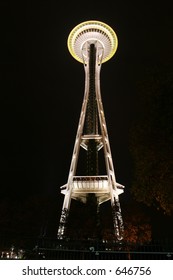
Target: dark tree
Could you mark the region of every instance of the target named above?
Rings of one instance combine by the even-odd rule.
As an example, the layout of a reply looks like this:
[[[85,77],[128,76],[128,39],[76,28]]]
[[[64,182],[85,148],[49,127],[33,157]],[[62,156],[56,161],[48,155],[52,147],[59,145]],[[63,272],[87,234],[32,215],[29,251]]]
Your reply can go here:
[[[173,149],[172,151],[173,145],[173,72],[168,65],[148,72],[137,86],[136,107],[136,116],[130,131],[130,147],[132,156],[134,163],[134,176],[131,190],[134,198],[138,201],[161,210],[166,214],[170,214],[173,210]]]

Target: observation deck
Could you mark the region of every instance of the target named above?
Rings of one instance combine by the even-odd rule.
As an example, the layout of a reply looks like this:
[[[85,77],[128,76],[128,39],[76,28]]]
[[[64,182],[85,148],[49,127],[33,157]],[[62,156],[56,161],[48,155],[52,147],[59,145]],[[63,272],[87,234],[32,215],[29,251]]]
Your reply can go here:
[[[82,49],[83,49],[86,42],[90,44],[98,44],[98,47],[104,50],[102,59],[102,63],[103,63],[109,60],[115,53],[117,49],[118,45],[118,40],[116,34],[112,28],[108,25],[100,21],[90,20],[91,21],[86,21],[78,25],[70,32],[67,43],[69,51],[74,58],[78,61],[82,63],[83,63],[83,56]]]

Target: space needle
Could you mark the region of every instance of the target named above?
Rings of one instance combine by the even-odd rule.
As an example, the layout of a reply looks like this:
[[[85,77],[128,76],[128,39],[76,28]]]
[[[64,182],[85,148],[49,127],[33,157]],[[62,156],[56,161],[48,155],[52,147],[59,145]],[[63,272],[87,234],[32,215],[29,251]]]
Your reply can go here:
[[[64,196],[64,200],[61,213],[57,237],[62,240],[65,236],[68,225],[68,221],[70,210],[71,200],[77,200],[85,204],[91,199],[95,202],[98,213],[101,204],[110,200],[112,211],[112,217],[114,233],[116,240],[123,240],[123,221],[119,199],[119,195],[124,192],[124,186],[116,182],[115,173],[108,134],[103,106],[102,102],[100,86],[100,73],[102,64],[112,58],[117,50],[118,42],[117,36],[113,29],[108,25],[100,21],[94,20],[90,20],[81,23],[72,29],[68,37],[67,43],[70,54],[79,62],[83,64],[85,72],[85,77],[84,96],[76,136],[67,183],[61,187],[61,192]],[[85,172],[81,174],[77,174],[78,164],[81,149],[84,149],[87,159],[82,162],[85,166]],[[100,173],[100,167],[101,161],[104,161],[105,170]],[[99,155],[102,150],[103,157],[101,160]],[[86,218],[81,216],[81,220]]]

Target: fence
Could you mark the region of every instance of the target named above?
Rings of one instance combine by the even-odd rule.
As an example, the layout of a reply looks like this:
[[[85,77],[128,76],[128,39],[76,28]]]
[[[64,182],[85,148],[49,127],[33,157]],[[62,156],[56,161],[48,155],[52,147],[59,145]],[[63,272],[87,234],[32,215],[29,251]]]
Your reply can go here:
[[[0,253],[1,259],[9,258],[14,259],[14,258],[21,259],[39,259],[58,260],[85,259],[90,260],[94,259],[101,260],[123,260],[127,259],[158,260],[162,260],[173,259],[173,240],[168,239],[166,240],[153,241],[149,243],[145,244],[132,244],[124,242],[99,241],[95,240],[61,240],[46,238],[0,238]]]

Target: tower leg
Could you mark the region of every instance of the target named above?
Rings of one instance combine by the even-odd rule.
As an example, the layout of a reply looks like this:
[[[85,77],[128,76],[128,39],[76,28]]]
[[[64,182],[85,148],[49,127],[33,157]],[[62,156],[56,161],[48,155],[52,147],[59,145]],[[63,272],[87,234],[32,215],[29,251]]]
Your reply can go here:
[[[61,214],[59,226],[57,236],[58,239],[64,239],[66,236],[66,231],[67,225],[69,214],[71,198],[70,192],[68,191],[65,196],[63,205]]]
[[[119,241],[123,239],[123,233],[124,229],[122,217],[121,213],[121,209],[119,201],[119,199],[114,197],[114,200],[112,204],[113,221],[115,235],[117,240]]]
[[[101,240],[102,238],[101,226],[100,217],[100,206],[98,202],[97,205],[97,236],[98,240]]]

